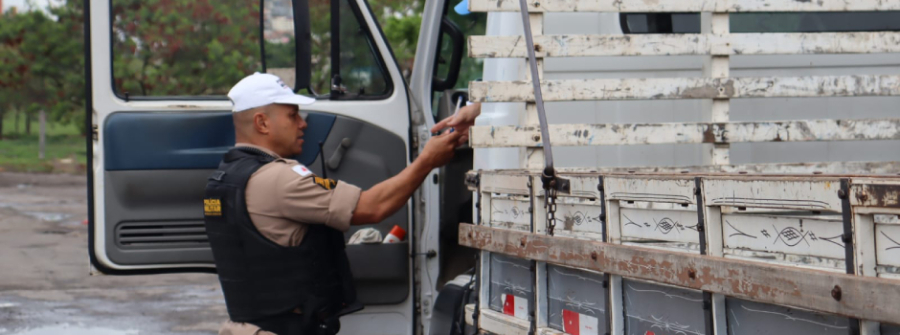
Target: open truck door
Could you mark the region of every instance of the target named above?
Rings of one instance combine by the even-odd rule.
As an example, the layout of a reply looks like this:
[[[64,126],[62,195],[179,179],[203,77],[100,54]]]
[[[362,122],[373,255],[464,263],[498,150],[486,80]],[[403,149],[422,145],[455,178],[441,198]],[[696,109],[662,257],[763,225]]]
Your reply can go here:
[[[86,20],[90,22],[86,43],[87,77],[87,120],[95,136],[87,139],[89,195],[89,250],[92,273],[117,275],[180,272],[215,272],[215,268],[203,223],[203,195],[207,177],[218,165],[223,154],[234,144],[231,105],[225,94],[236,81],[256,71],[275,73],[302,94],[317,96],[318,102],[300,111],[308,113],[303,153],[295,158],[321,176],[342,180],[366,189],[400,172],[411,161],[410,113],[407,87],[383,35],[364,0],[330,0],[307,4],[305,0],[281,1],[292,7],[288,13],[274,1],[175,1],[163,2],[114,0],[105,2],[85,1]],[[360,298],[367,309],[343,318],[343,334],[372,333],[372,328],[392,335],[413,333],[413,272],[410,257],[415,234],[407,234],[407,241],[395,244],[351,245],[347,247]],[[386,220],[371,226],[386,235],[395,224],[411,232],[412,209],[408,205]],[[217,50],[229,39],[256,39],[256,46],[245,50]],[[143,79],[161,75],[170,88],[151,87]],[[180,31],[178,14],[193,22]],[[194,38],[204,45],[195,48],[187,44]],[[296,35],[296,47],[285,48]],[[196,19],[198,11],[211,20]],[[316,18],[310,33],[309,17]],[[352,227],[347,237],[362,227]],[[275,51],[290,53],[279,58]],[[243,22],[253,26],[234,28]],[[296,19],[286,25],[284,17]],[[217,31],[230,32],[216,36]]]

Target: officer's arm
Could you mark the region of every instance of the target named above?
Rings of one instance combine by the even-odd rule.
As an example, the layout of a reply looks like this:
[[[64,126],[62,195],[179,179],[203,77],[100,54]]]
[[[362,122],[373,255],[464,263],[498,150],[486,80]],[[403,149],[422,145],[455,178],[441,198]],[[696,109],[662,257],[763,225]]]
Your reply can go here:
[[[452,159],[456,144],[462,134],[458,132],[454,132],[432,137],[428,142],[421,155],[411,164],[399,174],[374,186],[367,190],[362,192],[351,220],[351,224],[356,225],[380,222],[401,208],[423,181],[430,171],[447,163]]]

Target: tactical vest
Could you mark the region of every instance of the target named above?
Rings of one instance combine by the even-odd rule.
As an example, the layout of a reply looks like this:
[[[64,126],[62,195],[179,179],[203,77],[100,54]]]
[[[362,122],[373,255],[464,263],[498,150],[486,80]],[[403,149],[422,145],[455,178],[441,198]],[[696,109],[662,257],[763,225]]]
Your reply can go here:
[[[252,223],[245,202],[246,185],[252,174],[265,164],[272,162],[275,158],[255,148],[237,147],[226,153],[218,169],[209,177],[204,200],[205,225],[225,299],[228,313],[233,322],[252,322],[286,314],[299,307],[305,324],[313,325],[323,319],[335,316],[344,306],[356,303],[356,294],[345,249],[343,233],[321,224],[310,225],[300,245],[292,247],[278,245],[262,235]]]

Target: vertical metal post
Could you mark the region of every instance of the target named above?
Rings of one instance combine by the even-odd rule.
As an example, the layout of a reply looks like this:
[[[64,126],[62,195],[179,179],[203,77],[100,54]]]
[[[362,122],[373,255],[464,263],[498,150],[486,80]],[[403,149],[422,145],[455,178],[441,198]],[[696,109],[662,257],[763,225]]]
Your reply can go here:
[[[840,180],[840,189],[838,195],[841,200],[842,206],[841,211],[842,215],[843,231],[842,240],[844,244],[845,252],[845,269],[847,274],[856,275],[855,264],[855,249],[853,235],[853,214],[849,196],[850,192],[850,181],[847,177]],[[848,318],[849,327],[848,332],[851,335],[860,335],[860,320],[853,318]]]
[[[601,236],[604,243],[609,243],[607,223],[609,223],[609,219],[607,217],[607,212],[605,196],[604,182],[604,178],[601,174],[599,177],[597,189],[599,191],[599,195],[601,210],[600,217],[602,221],[601,226]],[[610,285],[610,275],[604,272],[603,279],[603,288],[607,290],[605,305],[606,305],[607,319],[605,333],[607,335],[612,334],[611,306],[612,302],[611,295],[608,289]]]
[[[700,254],[703,255],[708,255],[707,246],[707,239],[705,231],[705,207],[703,202],[702,189],[702,181],[701,177],[695,177],[695,187],[694,192],[696,199],[698,217],[697,230],[699,234]],[[711,335],[715,332],[712,303],[712,293],[705,291],[702,292],[703,300],[705,334]]]

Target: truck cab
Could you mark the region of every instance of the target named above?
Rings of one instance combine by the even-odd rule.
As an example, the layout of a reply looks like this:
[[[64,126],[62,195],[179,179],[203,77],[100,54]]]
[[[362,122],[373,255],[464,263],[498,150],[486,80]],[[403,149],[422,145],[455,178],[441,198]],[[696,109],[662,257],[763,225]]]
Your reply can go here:
[[[463,61],[465,29],[483,29],[485,13],[464,18],[451,10],[457,2],[431,1],[419,5],[422,21],[415,55],[401,68],[376,17],[387,7],[379,6],[377,14],[366,0],[305,1],[117,1],[85,3],[90,25],[86,46],[88,73],[87,119],[94,135],[88,139],[89,239],[91,274],[117,275],[216,271],[203,224],[202,198],[207,177],[216,168],[223,154],[235,144],[230,102],[225,95],[233,83],[254,72],[274,73],[300,94],[316,97],[317,103],[302,111],[308,123],[302,155],[295,158],[321,176],[348,182],[365,189],[400,172],[414,159],[427,141],[437,116],[452,113],[450,98],[465,98],[465,91],[455,89],[480,76],[480,68],[470,60]],[[348,245],[347,249],[364,311],[343,317],[343,334],[425,334],[438,290],[443,283],[474,266],[474,259],[454,250],[455,224],[471,215],[471,195],[460,178],[471,168],[471,149],[460,148],[456,160],[445,168],[433,171],[411,201],[396,214],[377,224],[350,228],[347,238],[360,228],[372,227],[386,235],[395,224],[409,232],[402,243]],[[472,69],[459,71],[464,64]]]
[[[436,122],[452,114],[470,81],[525,80],[527,65],[521,58],[474,58],[466,40],[469,35],[521,35],[520,13],[457,13],[457,0],[428,0],[406,11],[422,12],[415,48],[391,45],[383,27],[396,21],[378,22],[391,8],[383,3],[363,0],[163,1],[114,0],[107,2],[85,1],[90,28],[87,37],[87,121],[95,134],[88,139],[89,243],[91,274],[116,275],[186,272],[216,272],[203,225],[202,197],[206,179],[235,141],[226,91],[242,77],[256,71],[276,74],[297,92],[319,100],[303,112],[309,125],[302,154],[295,158],[321,176],[346,181],[365,189],[398,173],[418,155]],[[364,311],[342,317],[342,334],[440,334],[450,330],[431,326],[440,290],[449,282],[461,288],[472,282],[456,278],[476,266],[474,250],[457,245],[459,222],[475,222],[473,195],[464,184],[466,170],[516,168],[528,151],[518,148],[472,149],[464,145],[447,167],[434,170],[404,209],[376,225],[350,228],[347,238],[360,228],[373,227],[385,235],[396,224],[408,231],[406,242],[395,244],[349,245],[347,249]],[[550,123],[704,122],[699,100],[549,102]],[[700,32],[700,13],[549,13],[543,19],[542,34],[676,34]],[[705,60],[699,56],[623,56],[544,60],[545,79],[676,77],[702,73]],[[857,160],[900,161],[896,140],[869,142],[767,143],[737,144],[731,148],[732,164]],[[761,73],[802,75],[867,72],[900,74],[898,54],[732,56],[732,71],[739,74]],[[626,145],[557,150],[557,161],[561,167],[695,166],[707,163],[705,145],[668,144],[652,146]],[[779,99],[776,103],[749,98],[732,104],[732,119],[752,121],[787,118],[781,115],[796,111],[812,119],[854,111],[857,117],[897,117],[898,96],[888,97]],[[732,19],[732,32],[874,31],[899,30],[897,12],[776,15]],[[525,116],[525,103],[486,103],[478,125],[518,125]],[[398,52],[415,52],[401,65]],[[401,18],[410,12],[390,13]]]

